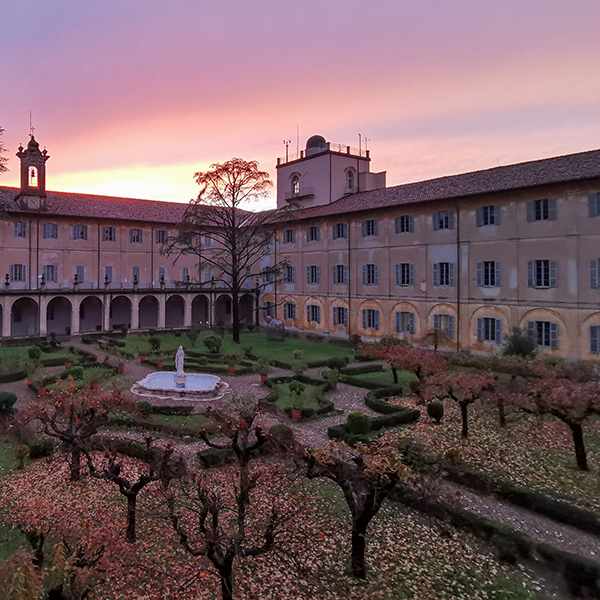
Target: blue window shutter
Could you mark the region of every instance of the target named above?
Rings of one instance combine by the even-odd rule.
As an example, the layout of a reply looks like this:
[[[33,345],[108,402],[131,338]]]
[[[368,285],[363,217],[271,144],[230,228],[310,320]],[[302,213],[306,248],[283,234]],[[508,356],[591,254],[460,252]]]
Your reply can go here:
[[[320,283],[320,268],[318,265],[316,268],[316,282],[317,284]]]
[[[433,283],[434,287],[439,285],[439,265],[440,264],[436,263],[433,266]]]
[[[533,333],[536,334],[536,322],[534,321],[527,321],[527,327],[528,331]]]
[[[448,229],[454,229],[455,225],[455,222],[454,211],[448,211]]]
[[[362,265],[362,279],[363,285],[366,285],[367,283],[367,267],[366,265]]]
[[[434,212],[432,218],[432,222],[433,230],[435,231],[439,230],[439,214],[438,212]]]
[[[19,235],[19,230],[20,222],[18,221],[17,220],[14,224],[14,237],[18,237]]]
[[[500,225],[501,223],[501,208],[499,205],[495,205],[494,208],[494,225]]]
[[[380,311],[376,310],[374,312],[374,329],[378,330],[380,326]]]
[[[396,332],[401,332],[401,314],[400,312],[396,312],[395,315],[395,320]]]
[[[85,282],[84,281],[84,275],[85,277],[84,271],[84,267],[82,266],[77,266],[76,269],[77,279],[79,283]]]
[[[414,334],[415,332],[415,314],[413,313],[409,313],[409,333]]]
[[[307,278],[306,280],[308,284],[313,283],[311,282],[310,271],[310,267],[308,267],[306,268],[307,272]]]
[[[598,260],[591,260],[590,263],[589,278],[590,276],[590,287],[596,289],[598,288]]]
[[[307,321],[310,322],[311,320],[311,305],[307,305]]]
[[[550,287],[557,287],[557,261],[550,261]]]
[[[478,287],[482,287],[483,285],[483,263],[479,261],[476,265],[476,282]]]
[[[588,213],[590,217],[594,217],[598,216],[598,195],[599,194],[595,193],[588,196]]]
[[[292,266],[291,269],[291,283],[295,283],[295,266]]]
[[[133,231],[134,230],[130,229],[130,243],[134,242],[133,241]]]
[[[477,340],[479,341],[483,341],[483,318],[478,318],[477,321]]]
[[[599,334],[600,326],[590,326],[590,352],[596,354],[600,352],[599,338]]]
[[[368,222],[364,221],[361,224],[362,237],[366,237],[367,233],[367,223]]]
[[[317,225],[316,229],[316,233],[315,240],[318,241],[320,240],[320,229]]]
[[[527,222],[531,222],[535,221],[535,206],[534,201],[528,201],[526,205],[527,221]]]
[[[482,227],[484,223],[483,222],[483,207],[478,207],[476,210],[476,226],[478,227]]]
[[[501,287],[502,283],[501,263],[499,262],[495,262],[495,286],[500,287]]]
[[[496,325],[495,337],[495,341],[498,343],[502,343],[503,333],[503,324],[502,319],[496,319],[495,325]]]
[[[559,347],[558,342],[558,324],[554,322],[553,322],[551,323],[550,324],[550,347],[554,349],[556,349]]]
[[[338,325],[338,312],[337,308],[334,307],[333,310],[333,325]]]
[[[367,327],[367,311],[368,310],[364,309],[362,311],[362,323],[363,329],[366,329]]]
[[[374,220],[374,234],[376,237],[379,233],[378,220]]]
[[[454,287],[455,283],[455,264],[453,263],[449,263],[449,285]]]
[[[22,277],[21,281],[26,282],[28,281],[27,276],[27,267],[26,265],[22,265]]]
[[[396,264],[395,267],[395,271],[396,285],[400,285],[401,283],[401,266],[398,264]]]
[[[43,276],[46,281],[48,281],[48,270],[47,265],[43,265]]]
[[[14,266],[15,265],[11,264],[9,270],[10,277],[10,281],[14,281],[14,275],[15,273]]]
[[[52,229],[53,237],[57,239],[58,237],[58,224],[52,224]]]
[[[409,266],[409,285],[414,285],[414,264],[410,263]]]
[[[337,265],[334,265],[333,267],[333,271],[332,278],[333,284],[337,284],[340,283],[338,279],[338,269]]]
[[[378,285],[379,283],[379,272],[378,265],[374,265],[374,285]]]
[[[337,226],[335,225],[333,225],[332,230],[332,239],[336,239],[338,238],[337,231]]]
[[[321,322],[321,308],[320,306],[316,306],[316,322],[319,323]]]
[[[399,217],[395,217],[394,223],[395,225],[395,233],[398,234],[401,232],[401,218]]]
[[[528,287],[535,287],[534,268],[534,262],[532,261],[528,261],[527,266],[527,283]]]
[[[412,216],[408,216],[408,228],[410,233],[413,233],[414,231],[414,217],[411,215]]]
[[[441,322],[440,315],[434,315],[434,329],[439,330],[440,330],[441,326]]]
[[[451,314],[449,317],[448,324],[448,334],[450,338],[454,338],[454,318]]]
[[[557,201],[555,198],[551,198],[549,199],[548,200],[548,220],[552,221],[557,219]]]

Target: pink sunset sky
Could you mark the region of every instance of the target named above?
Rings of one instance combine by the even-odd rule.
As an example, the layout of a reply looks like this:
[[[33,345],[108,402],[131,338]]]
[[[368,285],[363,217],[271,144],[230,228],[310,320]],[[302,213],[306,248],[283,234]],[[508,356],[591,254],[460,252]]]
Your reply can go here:
[[[47,189],[188,202],[198,192],[193,173],[235,156],[256,160],[275,177],[276,157],[285,155],[283,140],[292,140],[290,151],[295,152],[297,126],[301,149],[310,135],[320,134],[332,142],[358,146],[358,133],[367,137],[374,171],[386,170],[389,185],[591,149],[600,148],[600,2],[596,0],[305,0],[297,3],[278,0],[103,0],[99,2],[64,0],[8,0],[0,3],[2,58],[0,64],[0,118],[10,171],[0,177],[0,185],[18,185],[17,147],[28,142],[30,110],[37,140],[49,150]]]

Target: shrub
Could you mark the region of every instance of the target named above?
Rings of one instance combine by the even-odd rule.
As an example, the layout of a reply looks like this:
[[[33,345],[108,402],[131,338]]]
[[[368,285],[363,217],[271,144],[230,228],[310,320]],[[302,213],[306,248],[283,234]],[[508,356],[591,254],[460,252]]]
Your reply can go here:
[[[34,438],[26,441],[29,448],[29,457],[32,459],[42,458],[46,457],[51,456],[54,450],[54,446],[51,440],[47,439],[42,439]]]
[[[279,441],[284,442],[290,442],[294,441],[295,435],[292,429],[283,424],[275,424],[270,428],[269,432],[272,437]]]
[[[149,402],[145,401],[140,401],[137,405],[142,415],[145,417],[153,413],[153,407]]]
[[[353,412],[348,415],[347,420],[348,427],[351,432],[355,434],[362,434],[367,433],[371,430],[370,422],[369,418],[362,412]]]
[[[510,334],[505,338],[505,342],[502,348],[502,354],[506,356],[534,357],[537,351],[537,340],[534,332],[526,328],[513,327]]]
[[[350,346],[354,349],[358,349],[362,344],[362,339],[360,335],[356,334],[351,334],[348,339]]]
[[[196,341],[200,334],[199,330],[197,328],[193,328],[186,332],[186,336],[187,338],[190,342],[192,348],[195,347]]]
[[[151,349],[151,351],[156,354],[160,351],[161,345],[161,339],[155,336],[153,336],[148,339]]]
[[[289,383],[289,387],[290,393],[300,396],[305,392],[305,386],[303,383],[294,380]]]
[[[253,347],[250,345],[246,345],[242,347],[242,350],[245,355],[249,355],[252,354]]]
[[[205,468],[218,467],[230,464],[235,461],[235,453],[229,448],[207,448],[209,449],[199,451],[197,454],[197,459],[201,466]]]
[[[157,334],[157,329],[153,328],[150,328],[148,332],[150,337],[156,336]]]
[[[222,342],[222,338],[218,336],[214,335],[210,335],[205,338],[203,342],[209,352],[214,353],[219,353]]]
[[[301,350],[297,349],[296,349],[292,351],[292,355],[294,359],[298,360],[299,358],[303,356],[303,352]]]
[[[326,364],[330,369],[339,371],[347,365],[348,361],[347,357],[333,357],[328,359]]]
[[[84,368],[81,366],[74,366],[69,369],[69,374],[76,380],[80,380],[83,378],[84,372]]]
[[[203,356],[200,356],[196,359],[196,363],[199,365],[203,366],[208,364],[208,358]]]
[[[255,331],[256,327],[257,326],[253,323],[249,323],[246,325],[248,332],[250,332],[251,333]]]
[[[427,413],[430,418],[434,420],[439,425],[444,415],[444,405],[440,402],[430,402],[427,406]]]
[[[127,337],[128,327],[127,325],[122,325],[120,328],[120,330],[123,335],[123,337]]]
[[[292,368],[293,372],[297,375],[301,375],[308,367],[306,363],[300,361],[296,361],[292,366]]]
[[[24,467],[24,462],[25,458],[29,455],[29,447],[24,444],[18,444],[14,449],[14,455],[17,462],[17,468],[21,471]]]
[[[40,360],[41,354],[41,350],[40,348],[36,346],[32,346],[27,349],[27,351],[29,359],[36,362]]]
[[[8,415],[12,413],[12,409],[17,400],[17,395],[11,392],[0,392],[0,415]]]

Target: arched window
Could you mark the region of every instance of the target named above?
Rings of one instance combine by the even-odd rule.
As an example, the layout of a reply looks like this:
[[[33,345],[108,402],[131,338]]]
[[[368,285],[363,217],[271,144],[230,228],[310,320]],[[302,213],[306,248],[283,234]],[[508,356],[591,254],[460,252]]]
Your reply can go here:
[[[346,191],[349,192],[353,192],[354,190],[354,171],[350,168],[346,173]]]
[[[34,166],[30,166],[28,172],[29,176],[28,179],[28,185],[31,187],[37,187],[38,185],[38,175],[37,168]]]
[[[292,195],[297,197],[300,193],[300,180],[298,176],[294,175],[291,180]]]

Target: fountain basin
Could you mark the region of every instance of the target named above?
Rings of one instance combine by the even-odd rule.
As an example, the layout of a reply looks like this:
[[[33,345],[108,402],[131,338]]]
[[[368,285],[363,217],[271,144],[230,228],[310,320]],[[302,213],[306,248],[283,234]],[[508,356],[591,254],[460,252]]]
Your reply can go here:
[[[178,387],[176,383],[175,372],[162,371],[151,373],[134,385],[131,392],[141,395],[163,395],[185,397],[189,397],[189,399],[213,399],[219,397],[228,386],[218,376],[209,374],[186,373],[186,382],[185,387]]]

